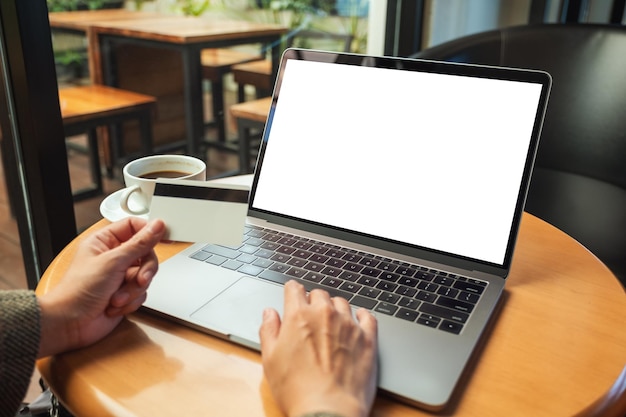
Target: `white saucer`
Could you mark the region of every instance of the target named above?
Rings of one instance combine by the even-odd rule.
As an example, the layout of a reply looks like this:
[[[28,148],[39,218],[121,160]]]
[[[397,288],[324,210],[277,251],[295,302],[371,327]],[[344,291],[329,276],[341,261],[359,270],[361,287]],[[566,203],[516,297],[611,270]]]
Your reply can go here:
[[[108,196],[101,202],[100,207],[100,212],[104,218],[112,222],[113,222],[132,216],[123,210],[120,205],[120,199],[122,192],[123,194],[124,188],[115,192]],[[145,213],[140,215],[132,215],[133,217],[137,217],[141,218],[148,219],[150,213]],[[129,205],[131,209],[137,209],[133,205],[133,201],[129,199]]]
[[[124,189],[121,189],[106,197],[102,202],[100,206],[100,212],[104,218],[112,222],[120,220],[132,216],[123,210],[120,205],[120,198]],[[249,174],[230,177],[226,177],[208,181],[220,184],[229,184],[244,185],[251,186],[253,175]],[[145,213],[141,215],[132,215],[136,217],[147,219],[149,218],[149,213]],[[133,204],[132,198],[129,202],[130,208],[135,209],[139,208]]]

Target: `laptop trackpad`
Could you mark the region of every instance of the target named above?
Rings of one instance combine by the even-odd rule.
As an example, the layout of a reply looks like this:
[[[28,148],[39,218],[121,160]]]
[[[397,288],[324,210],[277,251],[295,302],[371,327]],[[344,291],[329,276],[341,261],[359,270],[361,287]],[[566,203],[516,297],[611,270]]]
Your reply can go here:
[[[190,316],[193,320],[229,337],[233,341],[258,350],[260,349],[260,344],[258,332],[262,321],[263,310],[268,307],[273,307],[282,315],[284,294],[283,296],[283,286],[258,279],[244,276]]]

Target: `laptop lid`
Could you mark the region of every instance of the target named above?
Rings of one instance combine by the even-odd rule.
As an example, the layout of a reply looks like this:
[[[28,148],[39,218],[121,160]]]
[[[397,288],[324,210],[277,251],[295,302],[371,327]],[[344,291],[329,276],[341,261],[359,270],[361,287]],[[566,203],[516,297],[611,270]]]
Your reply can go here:
[[[509,270],[551,83],[549,75],[545,72],[296,49],[289,49],[283,54],[274,93],[274,98],[264,133],[249,202],[249,215],[287,226],[443,264],[505,277]]]

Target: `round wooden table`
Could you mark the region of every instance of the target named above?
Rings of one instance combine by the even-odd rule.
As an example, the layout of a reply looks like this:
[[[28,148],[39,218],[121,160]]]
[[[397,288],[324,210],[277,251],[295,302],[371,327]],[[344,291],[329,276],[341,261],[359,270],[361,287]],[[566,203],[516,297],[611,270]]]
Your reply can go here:
[[[458,387],[453,403],[438,415],[471,416],[527,416],[620,415],[616,408],[624,405],[626,376],[620,376],[626,362],[626,294],[617,279],[596,257],[569,236],[537,218],[524,213],[512,270],[507,282],[502,308],[465,378]],[[131,315],[104,340],[88,348],[40,360],[37,365],[45,380],[64,405],[77,416],[281,416],[264,382],[258,353],[140,311]],[[53,262],[43,276],[37,291],[43,293],[61,278],[83,235],[108,223],[103,219],[71,243]],[[380,393],[371,415],[383,417],[431,415],[425,411],[405,405]],[[181,243],[161,243],[156,248],[161,261],[188,246]],[[613,407],[614,414],[607,414],[606,407]]]

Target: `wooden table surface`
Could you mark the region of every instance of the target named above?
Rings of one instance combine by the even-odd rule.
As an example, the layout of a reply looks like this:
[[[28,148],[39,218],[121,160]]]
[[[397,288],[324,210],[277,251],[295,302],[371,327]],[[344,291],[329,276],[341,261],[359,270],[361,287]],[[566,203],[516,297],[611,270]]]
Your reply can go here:
[[[574,416],[606,395],[605,400],[613,401],[626,390],[624,376],[616,383],[626,361],[626,294],[615,277],[600,261],[573,239],[545,222],[525,213],[523,219],[512,270],[507,282],[503,306],[485,343],[457,390],[453,404],[438,415],[471,416]],[[141,312],[129,316],[111,335],[92,347],[38,361],[38,368],[54,392],[78,416],[162,416],[185,415],[221,416],[281,416],[263,380],[259,353]],[[63,274],[82,235],[58,256],[46,271],[37,290],[41,294],[55,284]],[[383,417],[431,415],[427,412],[402,404],[379,393],[372,415]],[[157,248],[159,259],[164,260],[188,245],[180,243],[162,243]],[[94,225],[93,229],[102,227],[109,222],[104,220]]]
[[[277,24],[217,19],[210,16],[202,18],[167,14],[155,12],[136,11],[123,9],[102,9],[96,10],[58,12],[49,12],[49,20],[51,28],[73,30],[85,32],[90,28],[98,27],[100,32],[109,33],[122,33],[126,35],[154,39],[164,38],[169,42],[196,42],[209,39],[214,41],[216,34],[223,38],[241,37],[241,33],[253,35],[258,34],[283,34],[287,28]]]
[[[49,13],[49,21],[51,28],[72,30],[85,32],[92,26],[100,22],[110,22],[119,20],[138,19],[150,19],[164,16],[163,14],[155,12],[150,12],[127,10],[128,9],[110,9],[88,10],[53,12]]]
[[[262,36],[280,36],[286,31],[285,27],[280,25],[230,20],[217,20],[205,18],[166,15],[152,18],[123,19],[93,24],[98,33],[104,34],[125,36],[140,39],[154,40],[172,43],[181,43],[181,44],[234,39],[251,38]]]

